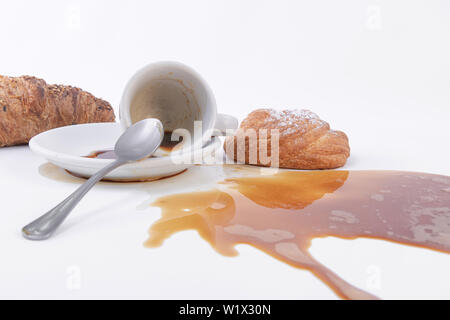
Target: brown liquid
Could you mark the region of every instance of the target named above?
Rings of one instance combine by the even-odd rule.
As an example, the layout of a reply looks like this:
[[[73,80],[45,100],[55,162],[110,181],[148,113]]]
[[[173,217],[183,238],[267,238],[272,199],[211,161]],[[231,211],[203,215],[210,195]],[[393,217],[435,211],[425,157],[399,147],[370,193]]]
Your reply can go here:
[[[115,154],[114,150],[103,150],[101,151],[97,151],[93,152],[86,156],[84,157],[89,158],[108,159],[116,159],[117,157]]]
[[[182,142],[182,138],[181,136],[179,141],[172,141],[171,137],[172,133],[173,132],[165,132],[164,135],[163,139],[161,143],[160,148],[168,152],[172,151],[178,144]],[[84,157],[88,158],[109,159],[116,159],[117,157],[115,154],[113,149],[108,149],[110,150],[105,150],[95,151]],[[149,156],[152,157],[154,156]]]
[[[126,179],[110,179],[104,178],[100,181],[103,182],[116,183],[120,184],[129,183],[152,182],[158,181],[175,177],[176,176],[180,175],[187,171],[187,169],[184,170],[170,175],[154,176],[146,178],[144,177],[140,178]],[[83,179],[87,179],[90,177],[85,177],[72,172],[68,170],[65,170],[67,173],[75,177]]]
[[[160,148],[164,150],[169,152],[173,150],[177,145],[183,141],[183,137],[181,135],[178,141],[172,141],[172,132],[165,132],[164,135],[163,139],[161,143]]]
[[[272,176],[236,178],[228,179],[221,183],[221,188],[209,191],[170,195],[157,200],[152,205],[162,208],[162,218],[152,225],[146,247],[158,247],[173,234],[180,231],[194,229],[218,252],[227,256],[236,256],[235,244],[249,244],[292,266],[309,270],[324,282],[341,297],[347,299],[375,299],[376,297],[351,285],[312,257],[308,251],[313,238],[332,236],[348,239],[363,238],[376,238],[450,253],[450,177],[421,173],[386,171],[319,171],[307,172],[283,171]]]
[[[45,163],[41,165],[40,166],[38,170],[41,176],[56,181],[61,182],[74,183],[79,184],[84,182],[84,179],[83,179],[72,174],[66,170],[55,165],[51,163]]]

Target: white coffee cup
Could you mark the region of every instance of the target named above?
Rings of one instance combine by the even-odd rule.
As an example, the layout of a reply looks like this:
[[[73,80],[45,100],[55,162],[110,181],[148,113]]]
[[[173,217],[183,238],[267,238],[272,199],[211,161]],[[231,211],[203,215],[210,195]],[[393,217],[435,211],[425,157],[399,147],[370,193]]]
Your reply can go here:
[[[175,62],[156,62],[148,65],[136,72],[126,85],[120,104],[120,122],[124,130],[134,123],[146,118],[158,118],[163,124],[165,132],[172,132],[177,129],[185,129],[191,136],[191,148],[200,148],[212,137],[214,128],[214,136],[219,132],[224,134],[227,129],[236,129],[238,125],[237,119],[232,116],[217,113],[217,105],[212,91],[204,79],[193,69],[181,63]],[[201,135],[195,134],[194,121],[201,121]],[[169,155],[167,151],[160,148],[155,154],[161,156]]]

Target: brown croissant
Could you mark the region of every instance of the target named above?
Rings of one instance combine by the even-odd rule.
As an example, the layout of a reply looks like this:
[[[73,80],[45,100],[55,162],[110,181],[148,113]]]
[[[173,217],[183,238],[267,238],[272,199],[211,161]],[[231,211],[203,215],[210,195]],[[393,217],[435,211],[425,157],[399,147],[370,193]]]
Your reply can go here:
[[[343,166],[350,154],[350,149],[347,136],[344,132],[331,130],[329,124],[321,119],[314,113],[308,110],[284,110],[280,112],[270,109],[259,109],[250,113],[242,122],[235,135],[226,138],[224,148],[228,157],[236,161],[263,166],[277,166],[281,168],[304,169],[329,169]],[[272,149],[278,137],[278,164],[271,158],[277,154]],[[256,130],[256,143],[252,143],[251,135],[247,129]],[[267,157],[261,159],[260,148],[267,148]],[[256,157],[251,155],[252,146],[256,148]],[[239,155],[246,156],[239,159]],[[278,133],[277,137],[273,136]]]
[[[34,135],[53,128],[69,125],[94,122],[113,122],[115,118],[113,109],[108,102],[97,98],[81,89],[69,86],[53,85],[48,85],[44,80],[29,76],[15,77],[0,76],[0,147],[27,143]]]

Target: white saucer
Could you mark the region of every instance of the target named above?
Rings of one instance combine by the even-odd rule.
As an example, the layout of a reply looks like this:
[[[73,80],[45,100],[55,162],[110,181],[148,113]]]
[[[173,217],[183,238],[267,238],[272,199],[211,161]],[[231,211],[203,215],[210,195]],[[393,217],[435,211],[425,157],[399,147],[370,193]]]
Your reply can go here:
[[[36,154],[45,158],[50,162],[78,176],[89,177],[114,160],[108,159],[86,158],[86,156],[96,151],[113,149],[115,143],[122,132],[120,123],[91,123],[89,124],[73,125],[54,129],[44,132],[32,138],[29,143],[30,149]],[[215,136],[207,145],[188,154],[176,155],[154,158],[149,158],[121,166],[106,176],[105,180],[120,181],[142,181],[153,180],[177,174],[192,166],[192,161],[187,161],[193,158],[209,156],[221,147],[221,140]]]

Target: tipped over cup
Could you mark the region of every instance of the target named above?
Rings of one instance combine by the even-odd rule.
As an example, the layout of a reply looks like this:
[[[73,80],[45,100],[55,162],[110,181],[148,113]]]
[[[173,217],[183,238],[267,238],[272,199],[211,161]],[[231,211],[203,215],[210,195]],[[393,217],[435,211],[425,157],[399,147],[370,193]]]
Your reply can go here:
[[[155,156],[167,156],[174,152],[186,152],[203,147],[213,136],[224,135],[227,130],[232,130],[238,128],[238,121],[234,116],[218,113],[215,97],[207,82],[193,69],[179,62],[156,62],[148,65],[137,71],[128,82],[123,93],[120,105],[120,122],[123,129],[127,128],[138,121],[148,118],[155,118],[160,120],[164,126],[165,138],[159,149],[155,152]]]

